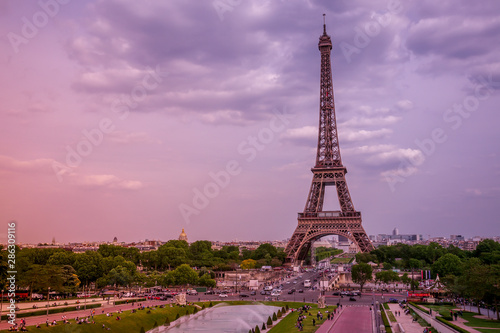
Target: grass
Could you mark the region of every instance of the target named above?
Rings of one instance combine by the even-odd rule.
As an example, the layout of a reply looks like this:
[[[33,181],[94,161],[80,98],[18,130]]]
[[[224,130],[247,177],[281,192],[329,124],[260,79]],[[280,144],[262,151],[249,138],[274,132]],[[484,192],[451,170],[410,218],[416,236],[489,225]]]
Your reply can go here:
[[[466,320],[465,325],[470,327],[491,328],[495,328],[493,329],[483,330],[491,333],[500,332],[500,321],[477,318],[473,317],[479,314],[476,313],[463,311],[463,318]],[[456,309],[456,306],[444,305],[426,305],[434,311],[438,311],[441,316],[450,321],[450,310]],[[453,321],[450,322],[453,323]]]
[[[112,332],[129,333],[140,333],[142,326],[146,332],[154,327],[155,322],[159,326],[163,325],[168,317],[170,322],[174,321],[178,313],[181,316],[185,315],[187,310],[192,314],[194,310],[194,306],[179,307],[177,306],[171,307],[167,306],[164,308],[156,307],[150,308],[152,313],[147,313],[148,309],[142,310],[138,310],[135,314],[130,311],[125,311],[119,315],[122,320],[116,321],[116,312],[111,318],[103,314],[94,316],[95,324],[76,324],[74,319],[70,320],[71,324],[64,324],[59,321],[56,326],[46,326],[45,322],[43,317],[27,319],[28,325],[39,322],[41,328],[37,329],[34,325],[28,326],[28,330],[43,333],[80,333],[105,332],[102,328],[103,323]],[[333,311],[337,306],[330,306],[321,310],[323,314],[323,320],[317,320],[315,315],[318,309],[316,304],[312,304],[300,302],[258,302],[257,303],[262,304],[283,307],[287,305],[291,308],[298,308],[306,304],[311,305],[310,311],[313,316],[308,316],[303,322],[304,328],[304,332],[315,332],[327,318],[325,310]],[[286,316],[269,331],[272,333],[286,333],[297,330],[295,326],[298,313],[294,312]],[[225,301],[223,302],[232,305],[238,305],[255,304],[256,302],[245,301]],[[207,309],[210,302],[196,302],[200,306],[204,305]],[[312,326],[312,318],[316,319],[316,326]],[[223,301],[213,301],[212,304],[214,305]],[[8,332],[8,330],[2,330],[1,332]]]
[[[313,304],[294,302],[282,302],[284,304],[288,303],[290,308],[297,308],[307,304],[311,306],[310,312],[312,316],[305,315],[308,317],[302,321],[304,330],[301,332],[306,332],[310,333],[314,332],[322,325],[327,318],[327,316],[324,310],[333,311],[337,306],[329,306],[320,310],[323,314],[323,320],[317,320],[316,314],[318,310],[317,305]],[[295,312],[290,313],[271,329],[268,333],[286,333],[293,332],[297,331],[296,325],[298,313],[294,311]],[[316,326],[312,326],[312,321],[313,317],[316,321]],[[269,305],[275,305],[280,302],[269,302],[268,306]]]
[[[353,258],[335,258],[331,260],[331,263],[334,264],[347,264],[353,260]]]
[[[113,317],[108,317],[102,314],[94,317],[95,324],[76,324],[74,319],[70,320],[71,324],[64,324],[59,321],[56,326],[46,326],[43,318],[38,318],[41,328],[38,329],[33,326],[28,327],[29,331],[57,333],[66,333],[73,332],[84,333],[101,332],[103,324],[111,329],[112,332],[121,332],[125,333],[140,332],[142,326],[146,331],[152,329],[155,322],[159,325],[163,325],[168,317],[170,322],[174,321],[178,312],[180,316],[186,315],[186,310],[193,314],[194,306],[178,307],[172,307],[166,306],[165,308],[153,307],[150,313],[147,313],[148,309],[142,310],[138,310],[135,314],[130,311],[125,311],[119,315],[121,320],[116,320],[117,313],[113,313]],[[32,323],[36,323],[35,319],[27,319],[28,324]],[[203,303],[198,303],[201,307],[204,303],[208,308],[208,302]],[[1,332],[8,332],[8,330],[2,330]]]

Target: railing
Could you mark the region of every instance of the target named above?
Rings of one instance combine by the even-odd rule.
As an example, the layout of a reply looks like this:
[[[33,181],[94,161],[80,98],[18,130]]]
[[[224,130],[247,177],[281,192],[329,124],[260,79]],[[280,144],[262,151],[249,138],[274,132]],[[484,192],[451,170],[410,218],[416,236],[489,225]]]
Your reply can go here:
[[[356,211],[352,212],[332,211],[324,211],[322,212],[310,212],[298,213],[298,218],[321,218],[340,217],[360,217],[362,213]]]

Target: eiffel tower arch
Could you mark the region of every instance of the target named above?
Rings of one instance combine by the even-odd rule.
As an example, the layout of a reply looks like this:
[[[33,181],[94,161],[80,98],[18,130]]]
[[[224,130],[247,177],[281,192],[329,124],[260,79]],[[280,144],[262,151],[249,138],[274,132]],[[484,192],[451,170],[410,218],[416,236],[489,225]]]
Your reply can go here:
[[[321,56],[320,102],[318,142],[315,166],[311,169],[313,176],[312,182],[303,213],[298,213],[298,224],[285,250],[288,263],[296,263],[305,259],[314,241],[324,236],[333,235],[343,236],[352,241],[358,248],[360,252],[367,252],[374,249],[362,225],[361,213],[355,210],[347,185],[345,177],[347,170],[342,163],[338,138],[336,120],[332,80],[331,63],[330,59],[332,46],[331,38],[326,32],[326,24],[323,24],[324,31],[320,37],[318,46]],[[336,211],[324,211],[323,207],[326,187],[335,186],[339,202],[340,210]]]

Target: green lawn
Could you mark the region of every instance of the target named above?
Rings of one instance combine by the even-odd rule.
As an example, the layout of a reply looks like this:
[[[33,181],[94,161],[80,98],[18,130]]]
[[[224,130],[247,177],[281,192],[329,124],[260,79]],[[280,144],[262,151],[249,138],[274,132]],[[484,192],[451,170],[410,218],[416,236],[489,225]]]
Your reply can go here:
[[[331,260],[331,263],[334,264],[347,264],[353,260],[353,258],[335,258]]]
[[[333,311],[337,306],[330,306],[320,310],[323,314],[323,320],[317,320],[316,316],[318,309],[316,304],[307,304],[313,306],[309,311],[312,316],[305,315],[308,317],[302,321],[304,330],[301,332],[307,332],[311,333],[316,331],[324,322],[327,318],[327,315],[324,310]],[[275,326],[268,333],[287,333],[299,331],[298,330],[295,325],[297,321],[298,316],[298,312],[294,312],[296,311],[290,313],[284,318]],[[297,308],[308,303],[288,303],[290,308]],[[316,326],[313,326],[312,321],[313,317],[316,321]],[[275,305],[271,303],[267,305]]]
[[[135,313],[131,313],[131,311],[125,311],[119,315],[121,320],[116,320],[116,313],[111,317],[102,314],[94,316],[95,324],[76,324],[74,319],[70,320],[71,324],[64,324],[60,321],[54,326],[46,326],[43,316],[39,318],[41,328],[38,329],[33,326],[28,326],[29,331],[53,333],[80,333],[105,332],[102,328],[103,323],[112,332],[129,333],[140,333],[142,326],[146,332],[154,327],[163,325],[168,317],[170,322],[174,321],[178,313],[181,316],[185,315],[187,310],[192,314],[194,310],[194,306],[180,307],[177,306],[173,307],[166,306],[165,308],[151,308],[151,312],[147,313],[149,309],[139,310]],[[312,327],[312,318],[316,318],[316,314],[318,309],[316,304],[308,304],[312,306],[310,310],[312,316],[308,316],[303,322],[304,328],[304,332],[315,332],[327,318],[325,310],[333,311],[336,306],[330,306],[320,311],[324,314],[323,320],[316,320],[316,326]],[[270,332],[275,333],[287,333],[297,331],[295,325],[299,313],[293,312],[281,320]],[[287,305],[291,308],[297,308],[309,303],[295,302],[257,302],[261,304],[283,307]],[[236,305],[253,304],[255,302],[243,301],[230,301],[225,303]],[[28,324],[31,324],[35,322],[34,318],[27,318]],[[208,306],[209,302],[195,304]],[[221,301],[214,301],[213,306]],[[1,332],[7,332],[7,330],[2,330]]]
[[[463,312],[463,318],[466,320],[465,325],[471,327],[495,328],[493,330],[491,329],[484,330],[484,332],[496,333],[500,331],[500,321],[475,318],[474,317],[478,313],[470,312]],[[450,317],[450,310],[457,309],[457,306],[445,305],[425,305],[434,311],[438,311],[445,319]]]
[[[122,320],[116,320],[117,313],[113,313],[113,317],[108,317],[102,314],[94,317],[95,324],[76,324],[74,319],[70,320],[71,324],[64,324],[59,321],[56,326],[46,326],[43,318],[40,318],[40,329],[35,328],[35,326],[29,326],[28,331],[58,333],[67,333],[71,332],[86,333],[98,332],[102,331],[102,325],[109,327],[111,332],[129,333],[130,332],[139,333],[142,326],[146,331],[152,329],[156,322],[157,326],[163,325],[168,317],[169,321],[174,321],[178,313],[181,316],[185,315],[187,310],[192,314],[194,310],[194,306],[180,307],[167,307],[163,308],[151,308],[151,312],[147,313],[149,309],[139,310],[135,313],[131,313],[131,311],[125,311],[119,315]],[[34,323],[34,318],[27,318],[27,324]],[[203,304],[208,307],[208,303],[197,303],[201,306]],[[7,332],[7,330],[2,330],[1,332]]]

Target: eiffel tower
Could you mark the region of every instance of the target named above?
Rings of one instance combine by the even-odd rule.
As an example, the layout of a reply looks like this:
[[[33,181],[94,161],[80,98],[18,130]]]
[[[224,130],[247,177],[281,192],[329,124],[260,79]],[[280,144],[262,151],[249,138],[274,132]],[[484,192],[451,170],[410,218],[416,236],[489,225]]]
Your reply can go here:
[[[316,164],[311,170],[313,174],[312,182],[303,213],[298,213],[298,224],[285,250],[288,263],[297,263],[305,259],[314,241],[324,236],[331,235],[338,235],[343,236],[355,243],[361,252],[367,252],[374,249],[361,223],[361,213],[355,210],[348,189],[345,177],[347,170],[342,163],[337,132],[332,81],[332,77],[330,57],[332,46],[331,38],[326,32],[326,23],[324,23],[323,35],[320,36],[318,47],[321,55],[320,106],[320,115]],[[341,211],[322,211],[326,186],[336,186]]]

